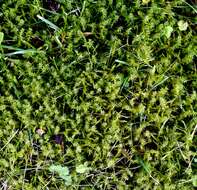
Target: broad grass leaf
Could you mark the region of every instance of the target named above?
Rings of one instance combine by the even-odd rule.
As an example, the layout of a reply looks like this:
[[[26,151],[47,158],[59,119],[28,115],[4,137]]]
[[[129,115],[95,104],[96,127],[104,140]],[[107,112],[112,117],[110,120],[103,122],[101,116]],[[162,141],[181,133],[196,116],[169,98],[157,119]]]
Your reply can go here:
[[[56,31],[59,30],[59,27],[57,26],[47,19],[39,15],[37,15],[37,17],[48,25],[48,26]]]
[[[194,177],[193,175],[192,182],[194,187],[197,187],[197,175],[195,175]]]
[[[0,32],[0,46],[3,41],[4,37],[4,33],[2,32]]]

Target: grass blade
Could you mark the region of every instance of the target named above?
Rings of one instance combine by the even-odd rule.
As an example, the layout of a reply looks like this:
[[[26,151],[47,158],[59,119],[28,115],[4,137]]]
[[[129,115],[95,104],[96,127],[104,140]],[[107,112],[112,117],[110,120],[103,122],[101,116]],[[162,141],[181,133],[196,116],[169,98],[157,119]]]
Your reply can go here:
[[[14,47],[12,46],[0,45],[0,48],[6,49],[20,51],[18,50],[22,50],[24,49]]]
[[[20,50],[6,54],[4,55],[9,56],[10,56],[22,54],[29,53],[34,53],[38,51],[31,49],[27,49],[29,50]]]
[[[0,46],[3,41],[4,37],[4,33],[2,32],[0,32]]]
[[[39,15],[36,16],[40,19],[40,20],[44,22],[48,25],[50,26],[48,27],[50,27],[56,31],[59,30],[59,27],[54,24],[50,21]]]

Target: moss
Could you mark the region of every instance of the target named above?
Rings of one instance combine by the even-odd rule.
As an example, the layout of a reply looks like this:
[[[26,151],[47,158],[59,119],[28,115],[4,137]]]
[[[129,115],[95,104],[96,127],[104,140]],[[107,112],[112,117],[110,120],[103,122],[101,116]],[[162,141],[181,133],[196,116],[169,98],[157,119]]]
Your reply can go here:
[[[195,48],[196,40],[195,20],[192,16],[196,11],[193,1],[171,1],[167,3],[162,0],[154,1],[139,1],[114,0],[102,1],[66,1],[44,0],[28,1],[2,0],[0,7],[0,35],[2,36],[0,48],[0,185],[15,189],[121,189],[192,189],[195,185],[194,180],[196,172],[196,69],[195,62],[197,53]],[[68,168],[72,186],[66,186],[62,178],[49,170],[52,165]],[[91,169],[83,173],[77,173],[75,169],[84,166]],[[179,21],[189,24],[185,30],[180,30]]]

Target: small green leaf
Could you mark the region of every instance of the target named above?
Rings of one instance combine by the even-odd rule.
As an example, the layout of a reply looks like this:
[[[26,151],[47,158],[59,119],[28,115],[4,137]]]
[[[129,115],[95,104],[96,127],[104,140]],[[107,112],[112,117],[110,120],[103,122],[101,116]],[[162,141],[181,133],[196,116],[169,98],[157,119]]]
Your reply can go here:
[[[69,171],[68,167],[63,167],[60,165],[52,165],[49,167],[49,171],[52,172],[56,172],[59,176],[59,177],[65,181],[65,185],[67,185],[67,186],[72,184],[72,179],[70,175],[69,176]]]
[[[3,41],[4,37],[4,33],[2,32],[0,32],[0,46]]]
[[[63,167],[60,165],[51,165],[49,168],[50,171],[53,172],[57,172],[60,176],[63,175],[69,175],[69,171],[67,167]]]
[[[90,168],[82,164],[80,166],[79,164],[76,168],[76,172],[82,174],[87,172]]]
[[[182,31],[186,31],[188,27],[188,23],[183,21],[184,20],[180,20],[178,23],[179,30]]]
[[[60,175],[61,178],[65,181],[65,185],[68,186],[72,184],[72,179],[70,175]]]
[[[173,28],[171,26],[167,26],[164,31],[165,36],[168,38],[170,38],[172,31],[173,33]]]

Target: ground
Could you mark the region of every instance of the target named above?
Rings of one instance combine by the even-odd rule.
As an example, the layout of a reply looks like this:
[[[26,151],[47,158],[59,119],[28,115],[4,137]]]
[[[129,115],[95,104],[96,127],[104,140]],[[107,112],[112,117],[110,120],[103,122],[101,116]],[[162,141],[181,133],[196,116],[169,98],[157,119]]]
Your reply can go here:
[[[150,190],[189,190],[197,187],[197,120],[196,91],[197,83],[196,66],[195,62],[197,53],[196,16],[197,12],[196,1],[185,0],[66,0],[0,0],[0,187],[4,190],[20,189],[29,190],[34,189],[87,190],[91,189],[112,190]]]

